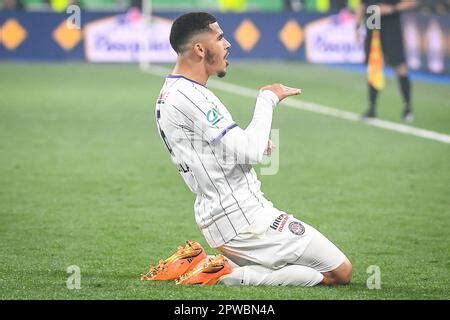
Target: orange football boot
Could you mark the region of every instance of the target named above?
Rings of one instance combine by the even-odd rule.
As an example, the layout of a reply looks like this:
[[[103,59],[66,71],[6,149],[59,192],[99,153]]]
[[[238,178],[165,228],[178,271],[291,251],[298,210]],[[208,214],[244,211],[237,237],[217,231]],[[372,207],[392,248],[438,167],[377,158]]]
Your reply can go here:
[[[223,255],[219,254],[204,260],[196,268],[180,276],[180,278],[176,280],[176,284],[195,284],[212,285],[216,284],[220,281],[222,277],[232,272],[232,268],[227,259]]]
[[[160,260],[158,265],[155,267],[150,267],[149,271],[145,274],[141,274],[140,280],[174,280],[178,278],[183,274],[193,269],[203,260],[207,258],[206,252],[198,242],[192,242],[188,240],[183,248],[181,245],[174,254],[165,260]]]

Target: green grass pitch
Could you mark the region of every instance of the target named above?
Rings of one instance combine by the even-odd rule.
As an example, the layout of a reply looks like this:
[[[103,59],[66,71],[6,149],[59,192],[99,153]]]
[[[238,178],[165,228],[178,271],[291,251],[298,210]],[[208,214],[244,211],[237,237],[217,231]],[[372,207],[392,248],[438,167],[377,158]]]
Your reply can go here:
[[[0,299],[450,299],[450,145],[313,113],[280,106],[275,113],[273,128],[280,129],[280,170],[275,176],[261,176],[263,193],[279,208],[316,227],[344,251],[354,264],[354,280],[349,286],[328,288],[189,286],[180,286],[165,282],[141,282],[138,277],[150,265],[167,256],[188,238],[206,244],[194,221],[193,208],[194,197],[182,181],[157,133],[153,107],[164,78],[142,73],[133,65],[45,64],[17,64],[1,63],[0,71]],[[279,82],[304,89],[300,99],[361,113],[366,107],[365,75],[319,66],[291,63],[237,63],[232,64],[224,81],[256,89],[266,84]],[[415,81],[413,91],[416,120],[413,126],[450,134],[450,86]],[[240,126],[245,127],[251,119],[255,100],[215,90]],[[389,79],[379,101],[379,116],[384,119],[398,121],[401,113],[401,101],[395,79]],[[66,286],[67,268],[72,265],[80,266],[81,273],[81,290],[69,290]],[[367,289],[367,268],[372,265],[379,266],[381,271],[381,290]]]

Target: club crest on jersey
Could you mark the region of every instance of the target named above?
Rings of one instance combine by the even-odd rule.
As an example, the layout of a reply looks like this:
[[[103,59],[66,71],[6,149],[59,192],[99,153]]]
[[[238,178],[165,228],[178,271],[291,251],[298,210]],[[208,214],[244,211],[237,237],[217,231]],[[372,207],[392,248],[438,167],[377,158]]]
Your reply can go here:
[[[211,108],[206,114],[207,121],[213,125],[217,124],[220,120],[224,118],[216,108]]]
[[[276,231],[282,232],[287,221],[289,217],[287,214],[282,214],[276,218],[269,227],[273,229],[274,230],[278,230]]]
[[[298,221],[294,221],[289,224],[289,230],[294,234],[299,236],[304,234],[305,230],[304,226],[299,222]]]

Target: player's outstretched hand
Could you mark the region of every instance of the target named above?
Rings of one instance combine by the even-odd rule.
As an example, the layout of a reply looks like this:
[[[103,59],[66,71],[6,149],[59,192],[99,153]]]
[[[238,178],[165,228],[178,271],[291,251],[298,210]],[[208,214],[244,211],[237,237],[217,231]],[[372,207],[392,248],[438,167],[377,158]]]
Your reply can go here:
[[[280,101],[281,101],[287,97],[300,94],[301,93],[301,89],[289,87],[281,84],[273,84],[271,85],[265,86],[261,88],[261,91],[268,90],[272,91],[273,92],[278,96],[279,100]]]

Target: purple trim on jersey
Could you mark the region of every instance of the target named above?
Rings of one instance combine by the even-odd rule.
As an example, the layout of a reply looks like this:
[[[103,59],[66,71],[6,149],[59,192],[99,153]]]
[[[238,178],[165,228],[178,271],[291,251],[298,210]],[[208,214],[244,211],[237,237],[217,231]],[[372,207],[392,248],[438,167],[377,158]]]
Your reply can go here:
[[[216,144],[225,134],[235,127],[237,127],[237,124],[235,123],[233,123],[222,131],[221,134],[211,141],[212,144]]]
[[[182,75],[177,75],[179,74],[175,75],[171,74],[166,77],[168,78],[182,78],[189,81],[202,86],[206,88],[206,86],[200,83],[186,77]]]

